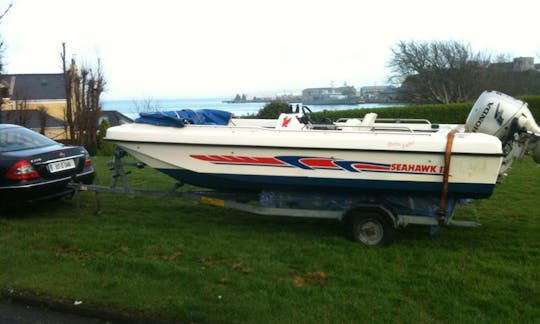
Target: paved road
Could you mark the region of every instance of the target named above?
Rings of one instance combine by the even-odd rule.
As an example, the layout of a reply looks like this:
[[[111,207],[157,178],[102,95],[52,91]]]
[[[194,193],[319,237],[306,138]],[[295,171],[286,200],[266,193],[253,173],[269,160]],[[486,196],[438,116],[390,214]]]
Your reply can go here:
[[[0,300],[0,324],[8,323],[13,324],[58,324],[56,323],[65,324],[99,324],[108,323],[102,320],[79,316],[71,314],[67,314],[51,311],[41,307],[33,306],[26,306],[18,304],[14,304]]]

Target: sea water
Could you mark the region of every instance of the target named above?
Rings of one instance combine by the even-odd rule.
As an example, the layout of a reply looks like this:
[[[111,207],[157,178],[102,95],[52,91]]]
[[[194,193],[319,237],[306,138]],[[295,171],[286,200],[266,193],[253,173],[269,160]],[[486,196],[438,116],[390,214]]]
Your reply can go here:
[[[243,116],[255,114],[264,107],[266,103],[256,103],[252,102],[244,103],[225,103],[231,98],[182,98],[178,99],[150,99],[116,100],[107,100],[103,102],[102,110],[116,110],[131,118],[136,118],[140,112],[166,111],[173,110],[191,109],[195,110],[200,109],[213,109],[229,111],[236,116]],[[314,112],[326,110],[342,110],[351,109],[378,108],[394,106],[399,106],[400,104],[363,103],[365,104],[347,105],[307,105]],[[293,106],[300,105],[302,103],[292,103]]]

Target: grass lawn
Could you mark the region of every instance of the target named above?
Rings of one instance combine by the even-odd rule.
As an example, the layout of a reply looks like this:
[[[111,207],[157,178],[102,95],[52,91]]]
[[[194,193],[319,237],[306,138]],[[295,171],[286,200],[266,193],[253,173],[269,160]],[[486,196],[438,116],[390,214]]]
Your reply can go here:
[[[39,205],[17,213],[3,214],[0,218],[0,288],[11,287],[45,295],[149,313],[183,321],[252,323],[377,322],[514,322],[527,323],[540,321],[540,214],[536,199],[540,199],[540,170],[529,160],[516,163],[507,181],[498,187],[490,199],[458,207],[456,219],[477,220],[484,225],[479,228],[444,228],[435,236],[430,236],[427,226],[411,226],[400,232],[397,241],[388,248],[368,247],[353,243],[343,238],[341,225],[335,221],[256,216],[177,199],[105,194],[100,194],[103,214],[94,215],[95,193],[85,192],[76,199]],[[134,170],[130,176],[133,187],[168,188],[175,182],[151,169]],[[108,183],[110,174],[105,165],[106,157],[94,158],[102,185]]]

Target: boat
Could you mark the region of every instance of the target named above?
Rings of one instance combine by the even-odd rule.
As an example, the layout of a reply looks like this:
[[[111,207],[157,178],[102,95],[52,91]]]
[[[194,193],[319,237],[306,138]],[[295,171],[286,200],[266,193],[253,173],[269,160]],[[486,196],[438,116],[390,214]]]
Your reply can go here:
[[[142,114],[135,122],[107,129],[106,139],[117,145],[113,160],[115,173],[112,187],[95,189],[116,192],[117,179],[121,177],[125,187],[120,192],[137,194],[142,191],[130,189],[122,166],[134,164],[120,162],[126,152],[145,164],[178,180],[178,184],[186,183],[215,190],[201,192],[180,192],[181,197],[191,197],[203,203],[265,215],[325,218],[339,219],[345,226],[345,233],[351,240],[370,245],[388,245],[394,240],[395,230],[411,224],[429,225],[433,234],[442,225],[477,227],[478,222],[453,219],[456,205],[475,199],[490,197],[496,185],[504,180],[513,162],[528,153],[540,165],[540,130],[526,103],[496,91],[485,91],[475,102],[464,125],[434,124],[422,119],[381,119],[374,113],[368,113],[362,118],[348,118],[331,121],[315,122],[310,109],[306,105],[294,112],[287,112],[272,120],[235,118],[228,112],[216,110],[185,110]],[[172,195],[173,189],[163,194]]]
[[[525,103],[499,92],[491,91],[482,94],[474,105],[464,125],[433,124],[426,120],[382,119],[372,112],[361,118],[349,118],[323,124],[314,123],[310,109],[304,106],[302,111],[282,114],[275,120],[233,118],[229,112],[207,110],[167,112],[143,114],[135,123],[112,127],[107,130],[106,138],[142,162],[184,183],[221,190],[260,192],[264,190],[351,194],[397,192],[424,194],[442,193],[457,198],[486,198],[491,195],[497,183],[503,180],[513,161],[529,151],[540,163],[540,145],[536,145],[540,136],[540,130]]]

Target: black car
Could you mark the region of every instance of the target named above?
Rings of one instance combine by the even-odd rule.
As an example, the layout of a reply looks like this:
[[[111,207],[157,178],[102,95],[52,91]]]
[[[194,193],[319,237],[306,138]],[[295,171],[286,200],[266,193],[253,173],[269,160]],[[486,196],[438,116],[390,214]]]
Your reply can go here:
[[[88,152],[82,147],[74,146],[65,146],[29,129],[20,126],[8,124],[0,124],[0,208],[6,207],[23,202],[34,202],[40,200],[56,198],[72,194],[74,190],[66,185],[71,181],[79,182],[87,184],[92,183],[95,173],[90,160]]]

